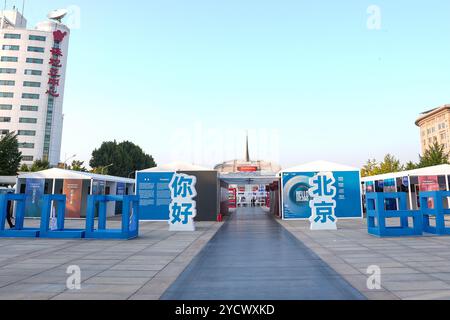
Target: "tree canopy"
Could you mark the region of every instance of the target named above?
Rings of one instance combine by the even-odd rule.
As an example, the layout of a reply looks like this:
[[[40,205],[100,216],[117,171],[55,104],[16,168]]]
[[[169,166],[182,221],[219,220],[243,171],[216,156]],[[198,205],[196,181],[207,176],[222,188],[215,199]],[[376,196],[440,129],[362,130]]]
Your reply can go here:
[[[11,132],[0,138],[0,175],[7,176],[12,176],[17,175],[20,164],[22,160],[22,154],[19,150],[19,146],[16,134]]]
[[[147,154],[138,146],[131,142],[127,141],[119,143],[113,141],[111,142],[103,142],[100,148],[93,151],[91,160],[89,165],[93,168],[93,172],[123,177],[134,177],[136,171],[154,167],[157,166],[152,156]]]
[[[67,168],[70,170],[82,172],[87,172],[88,170],[86,169],[84,165],[84,161],[74,160],[73,160],[71,165]]]
[[[449,154],[445,152],[445,147],[437,142],[434,142],[434,144],[430,146],[422,156],[420,156],[420,161],[418,165],[418,167],[422,168],[439,165],[444,164],[449,164]]]
[[[376,159],[370,159],[363,167],[361,171],[362,176],[365,177],[383,174],[388,173],[399,172],[405,170],[411,170],[444,164],[450,164],[450,154],[445,152],[445,147],[437,142],[436,142],[428,148],[423,155],[419,155],[420,160],[418,164],[411,161],[408,162],[404,165],[401,164],[400,161],[390,154],[387,154],[382,162],[378,163]]]
[[[378,175],[388,173],[404,171],[404,167],[397,158],[390,154],[387,154],[382,162],[378,163],[376,159],[369,159],[366,164],[362,167],[361,173],[363,177]]]

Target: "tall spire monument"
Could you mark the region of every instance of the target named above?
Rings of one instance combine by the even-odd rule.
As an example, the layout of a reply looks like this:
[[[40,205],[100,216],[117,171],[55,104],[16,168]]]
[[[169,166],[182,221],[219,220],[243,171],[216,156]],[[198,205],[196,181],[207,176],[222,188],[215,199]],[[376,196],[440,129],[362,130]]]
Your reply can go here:
[[[249,145],[249,139],[248,132],[247,130],[246,139],[246,145],[245,156],[245,160],[246,162],[250,162],[251,160],[250,161]]]

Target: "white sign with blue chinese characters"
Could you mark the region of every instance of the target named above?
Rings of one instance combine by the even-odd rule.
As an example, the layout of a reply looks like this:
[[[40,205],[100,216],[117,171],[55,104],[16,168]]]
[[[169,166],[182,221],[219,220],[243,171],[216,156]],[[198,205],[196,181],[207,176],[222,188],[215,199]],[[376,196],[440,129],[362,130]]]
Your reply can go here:
[[[193,199],[197,196],[196,185],[197,179],[195,176],[191,176],[184,174],[179,174],[175,173],[173,176],[169,186],[171,193],[172,200],[169,209],[169,221],[170,231],[196,231],[195,226],[194,219],[197,213],[196,208],[196,201]]]
[[[309,183],[311,187],[309,190],[309,194],[311,199],[309,203],[312,213],[310,220],[311,224],[311,230],[337,230],[337,219],[335,214],[337,189],[334,185],[336,181],[332,172],[323,172],[316,175],[310,179]]]

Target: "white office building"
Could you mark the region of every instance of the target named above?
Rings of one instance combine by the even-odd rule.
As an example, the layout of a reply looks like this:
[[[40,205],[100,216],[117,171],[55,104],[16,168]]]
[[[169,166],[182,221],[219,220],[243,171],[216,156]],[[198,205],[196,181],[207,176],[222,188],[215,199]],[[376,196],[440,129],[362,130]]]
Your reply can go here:
[[[61,19],[48,20],[40,23],[33,29],[27,29],[27,21],[18,10],[0,11],[0,135],[10,132],[17,132],[21,150],[23,156],[23,163],[29,165],[36,160],[48,160],[51,166],[55,166],[60,162],[60,158],[63,123],[63,103],[66,66],[70,31],[68,27],[61,23]]]

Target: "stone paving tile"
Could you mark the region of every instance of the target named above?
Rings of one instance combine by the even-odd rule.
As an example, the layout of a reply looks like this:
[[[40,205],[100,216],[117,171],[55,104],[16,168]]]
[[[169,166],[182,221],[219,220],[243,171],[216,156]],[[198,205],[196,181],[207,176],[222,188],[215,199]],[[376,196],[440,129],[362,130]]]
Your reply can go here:
[[[126,292],[118,294],[114,293],[104,293],[100,294],[96,293],[92,293],[70,292],[65,292],[63,293],[58,295],[50,298],[52,300],[89,300],[93,301],[100,300],[110,300],[114,301],[119,300],[127,300],[129,297],[129,293]]]
[[[125,284],[134,285],[140,285],[142,286],[151,280],[151,277],[126,277],[126,275],[122,276],[124,277],[105,277],[95,276],[90,278],[84,282],[82,283],[87,284],[102,284],[123,285],[127,285]]]
[[[191,233],[170,233],[166,223],[156,222],[142,222],[141,227],[141,236],[138,240],[124,241],[66,240],[24,239],[0,239],[0,260],[0,299],[18,300],[27,299],[52,299],[63,300],[67,299],[98,300],[103,299],[124,300],[132,297],[142,288],[160,288],[150,294],[140,295],[153,300],[159,298],[163,293],[164,286],[171,284],[222,225],[221,223],[203,222],[197,224],[198,231]],[[67,269],[71,264],[81,267],[82,290],[68,291],[66,287]],[[81,220],[68,222],[68,227],[77,228],[85,223]],[[28,221],[32,225],[38,225],[38,220]],[[161,272],[160,280],[156,279]]]
[[[146,301],[152,301],[159,300],[161,295],[159,294],[135,294],[128,300]]]
[[[374,291],[365,291],[364,294],[369,300],[400,300],[400,298],[391,292],[383,290],[378,290]]]
[[[284,221],[278,220],[278,222],[299,239],[355,287],[361,291],[367,298],[375,300],[384,299],[450,299],[450,237],[436,237],[428,235],[420,238],[409,237],[403,238],[379,238],[371,236],[367,233],[367,228],[364,220],[343,220],[339,222],[339,231],[333,231],[313,232],[309,230],[309,223],[304,221]],[[374,290],[368,290],[366,283],[368,277],[366,273],[368,265],[376,265],[380,267],[382,272],[382,291]]]
[[[407,300],[450,300],[450,290],[423,290],[411,291],[407,290],[409,291],[395,291],[393,292],[394,294],[402,299]]]

